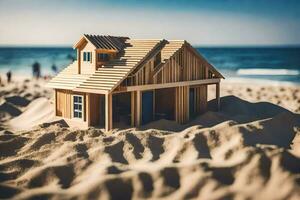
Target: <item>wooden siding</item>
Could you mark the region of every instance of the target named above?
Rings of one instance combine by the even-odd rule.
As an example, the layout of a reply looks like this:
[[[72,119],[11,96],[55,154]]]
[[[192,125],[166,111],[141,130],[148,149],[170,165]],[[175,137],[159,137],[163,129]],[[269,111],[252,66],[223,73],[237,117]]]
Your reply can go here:
[[[195,110],[197,114],[205,112],[207,108],[207,85],[202,85],[194,87],[195,89]]]
[[[56,110],[57,116],[63,117],[66,118],[70,118],[72,117],[71,108],[71,91],[69,90],[56,90]]]
[[[73,104],[72,95],[79,95],[83,96],[83,109],[82,114],[83,112],[82,120],[85,121],[91,119],[89,115],[89,108],[93,109],[93,105],[86,103],[90,101],[90,95],[89,94],[74,92],[70,90],[63,90],[57,89],[55,90],[56,96],[55,94],[56,99],[55,100],[56,112],[56,116],[67,118],[69,118],[69,119],[73,117],[72,115],[73,109]]]
[[[189,121],[189,86],[181,86],[176,88],[175,101],[175,118],[176,122],[181,123],[179,124],[187,123],[185,122]]]
[[[89,106],[88,110],[87,108],[87,112],[88,114],[87,119],[89,119],[89,125],[99,125],[100,123],[100,112],[105,112],[104,110],[102,111],[100,105],[101,100],[100,95],[94,94],[89,94],[89,99],[88,97],[87,103]]]
[[[199,58],[195,53],[191,51],[185,46],[184,46],[179,50],[164,64],[159,71],[157,71],[153,78],[155,83],[159,84],[160,83],[168,83],[173,82],[186,81],[199,80],[208,78],[206,74],[206,70],[208,70],[208,67],[205,62],[200,59]]]
[[[191,51],[189,47],[185,45],[176,50],[173,50],[173,54],[166,60],[162,60],[162,63],[154,67],[154,62],[155,56],[151,59],[135,73],[130,75],[122,82],[120,86],[116,91],[121,89],[122,87],[143,85],[152,84],[159,84],[177,82],[199,80],[216,78],[213,73],[210,69],[209,64],[205,60],[201,58],[193,51]]]
[[[96,57],[95,48],[90,42],[86,42],[79,50],[80,58],[80,65],[79,63],[80,69],[77,71],[80,71],[81,74],[93,74],[95,72],[96,66]],[[91,61],[83,61],[83,52],[90,52],[91,54]]]
[[[154,60],[153,58],[147,62],[136,74],[134,77],[133,81],[134,85],[140,85],[151,84],[153,81],[152,77],[154,64]]]

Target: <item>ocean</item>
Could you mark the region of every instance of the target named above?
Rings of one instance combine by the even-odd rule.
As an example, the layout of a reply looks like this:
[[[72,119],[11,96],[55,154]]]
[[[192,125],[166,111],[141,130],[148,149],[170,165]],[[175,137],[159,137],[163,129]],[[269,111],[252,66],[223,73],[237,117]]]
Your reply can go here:
[[[253,81],[269,81],[284,82],[300,84],[300,47],[205,47],[196,49],[224,75],[226,79],[253,79]],[[67,66],[76,57],[76,53],[73,49],[68,47],[64,48],[52,47],[0,47],[0,73],[2,78],[4,78],[6,72],[11,70],[13,74],[30,75],[32,63],[37,62],[41,63],[42,75],[52,75],[55,73],[50,69],[54,65],[60,70]]]

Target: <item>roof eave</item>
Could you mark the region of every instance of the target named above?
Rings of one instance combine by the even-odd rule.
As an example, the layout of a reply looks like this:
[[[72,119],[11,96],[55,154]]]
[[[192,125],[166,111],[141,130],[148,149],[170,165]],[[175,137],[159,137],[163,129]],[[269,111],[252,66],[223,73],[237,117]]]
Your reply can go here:
[[[86,37],[86,34],[84,34],[81,38],[73,47],[73,49],[75,49],[79,47],[81,43],[85,40],[87,42],[91,43],[95,48],[96,49],[97,49],[95,45]]]

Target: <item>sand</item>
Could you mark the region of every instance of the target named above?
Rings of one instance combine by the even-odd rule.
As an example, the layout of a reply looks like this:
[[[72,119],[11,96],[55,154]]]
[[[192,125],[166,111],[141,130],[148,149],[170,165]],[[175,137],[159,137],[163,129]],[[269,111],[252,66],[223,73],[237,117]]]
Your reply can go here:
[[[0,87],[0,186],[0,198],[17,199],[173,199],[300,199],[300,86],[281,86],[225,82],[222,86],[221,112],[210,111],[198,117],[186,125],[180,125],[168,120],[161,120],[140,128],[117,130],[106,133],[102,130],[93,128],[82,130],[67,126],[63,120],[56,121],[53,112],[52,91],[43,87],[44,81],[21,80],[14,83]],[[213,94],[213,87],[209,92]]]

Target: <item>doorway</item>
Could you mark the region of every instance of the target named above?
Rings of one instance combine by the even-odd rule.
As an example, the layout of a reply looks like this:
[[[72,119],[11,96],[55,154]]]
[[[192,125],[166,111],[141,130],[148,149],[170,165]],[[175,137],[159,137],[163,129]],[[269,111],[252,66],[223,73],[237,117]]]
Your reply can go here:
[[[142,125],[143,125],[152,121],[153,119],[153,91],[145,91],[143,92],[142,93]]]
[[[120,128],[129,126],[131,123],[131,96],[129,92],[126,92],[122,93],[114,94],[112,100],[112,105],[113,115],[112,113],[114,126]]]
[[[158,102],[156,103],[155,104],[155,120],[165,119],[170,120],[174,120],[175,118],[175,88],[164,88],[162,89],[156,89],[155,92],[155,102]]]
[[[196,115],[195,108],[195,88],[190,88],[189,91],[189,114],[190,118],[196,117],[194,116]]]

